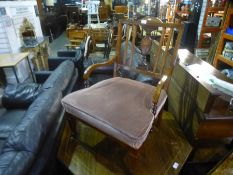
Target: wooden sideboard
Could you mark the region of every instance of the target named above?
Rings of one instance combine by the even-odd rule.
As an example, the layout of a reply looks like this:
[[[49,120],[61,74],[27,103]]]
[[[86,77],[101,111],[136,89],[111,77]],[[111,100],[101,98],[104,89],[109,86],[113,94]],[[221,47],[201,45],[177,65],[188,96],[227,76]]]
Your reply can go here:
[[[168,90],[168,110],[173,113],[177,121],[181,127],[186,136],[190,141],[191,143],[197,139],[205,139],[216,138],[233,137],[233,112],[228,110],[228,107],[231,97],[219,91],[206,82],[203,77],[207,75],[213,75],[220,79],[228,82],[233,83],[233,81],[229,79],[212,66],[198,58],[185,49],[180,49],[178,53],[179,60],[175,66],[173,74],[171,78]]]

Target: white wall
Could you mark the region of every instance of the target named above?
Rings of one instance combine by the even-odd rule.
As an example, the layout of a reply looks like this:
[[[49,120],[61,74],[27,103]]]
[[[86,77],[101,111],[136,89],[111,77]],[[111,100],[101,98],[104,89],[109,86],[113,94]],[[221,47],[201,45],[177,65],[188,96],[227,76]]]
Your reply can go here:
[[[24,18],[26,18],[32,23],[35,28],[35,32],[37,37],[41,37],[43,36],[40,23],[39,16],[36,16],[35,10],[34,6],[37,6],[37,2],[35,0],[33,1],[0,1],[0,7],[4,7],[6,12],[6,15],[0,15],[0,54],[3,53],[19,53],[21,50],[22,45],[23,45],[21,40],[20,39],[20,35],[19,30]],[[26,61],[22,61],[22,62],[18,64],[16,68],[17,72],[17,74],[21,82],[25,80],[29,75],[29,71],[28,66]],[[11,69],[4,69],[8,83],[16,83],[16,80],[13,73]]]
[[[5,27],[7,32],[7,33],[4,34],[7,35],[11,47],[11,51],[14,53],[20,52],[20,47],[21,49],[22,44],[20,40],[19,29],[22,23],[24,18],[26,18],[34,25],[36,34],[37,37],[41,37],[43,36],[40,23],[39,16],[36,16],[34,8],[34,6],[38,6],[37,5],[36,1],[16,1],[18,2],[12,1],[3,1],[1,2],[0,3],[0,7],[5,7],[6,12],[6,16],[0,16],[0,23],[2,22],[3,27]],[[0,53],[2,53],[1,49]]]

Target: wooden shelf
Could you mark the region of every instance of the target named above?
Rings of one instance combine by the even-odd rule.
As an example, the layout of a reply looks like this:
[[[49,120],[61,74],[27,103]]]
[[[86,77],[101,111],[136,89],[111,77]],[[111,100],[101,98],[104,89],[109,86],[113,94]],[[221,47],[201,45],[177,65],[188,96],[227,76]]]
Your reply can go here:
[[[220,26],[213,27],[211,26],[206,26],[207,20],[208,20],[208,16],[221,16],[222,20],[223,18],[225,12],[226,12],[228,5],[229,2],[227,2],[225,6],[217,7],[212,7],[212,3],[210,2],[213,0],[207,0],[207,5],[204,16],[202,26],[200,32],[199,38],[197,46],[198,48],[202,48],[205,47],[201,44],[203,43],[202,41],[204,38],[204,33],[210,33],[217,34],[222,30],[224,21],[223,20],[221,21]]]
[[[219,60],[224,63],[232,67],[233,67],[233,61],[224,57],[223,55],[217,55],[216,59],[219,61]]]
[[[224,49],[225,45],[225,40],[233,41],[233,35],[228,35],[230,34],[225,33],[226,29],[229,25],[232,19],[233,11],[233,3],[231,3],[227,11],[226,19],[224,20],[224,24],[222,28],[221,35],[217,48],[214,60],[214,65],[216,68],[220,68],[220,64],[218,63],[223,63],[233,68],[233,60],[230,60],[230,59],[223,56],[222,53]],[[221,68],[225,68],[223,67],[221,66]]]
[[[233,41],[233,35],[231,35],[224,33],[222,37],[225,39]]]
[[[211,32],[215,33],[213,32],[218,32],[222,29],[219,27],[215,27],[203,26],[202,29],[202,33],[207,33],[208,32],[213,33]]]
[[[182,23],[180,22],[188,21],[189,18],[192,13],[193,15],[193,11],[190,11],[190,7],[187,7],[182,5],[183,1],[184,0],[175,0],[177,1],[172,0],[168,0],[167,17],[165,18],[170,19],[169,22]],[[194,3],[190,0],[190,5],[191,7],[191,3],[192,4]],[[179,4],[181,4],[182,8],[181,9]]]
[[[202,43],[202,47],[203,49],[207,49],[211,46],[203,45]]]
[[[208,9],[208,13],[214,12],[215,13],[216,13],[220,11],[224,11],[225,7],[209,7]]]

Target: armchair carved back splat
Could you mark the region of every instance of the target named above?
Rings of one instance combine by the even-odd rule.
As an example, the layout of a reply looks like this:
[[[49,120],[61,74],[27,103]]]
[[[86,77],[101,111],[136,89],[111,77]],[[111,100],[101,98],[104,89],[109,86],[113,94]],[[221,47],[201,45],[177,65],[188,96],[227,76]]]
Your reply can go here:
[[[118,27],[118,34],[116,50],[116,58],[115,75],[118,76],[117,72],[122,65],[126,68],[144,73],[144,74],[149,75],[155,76],[159,78],[163,75],[171,76],[172,72],[176,58],[183,31],[183,25],[179,24],[168,23],[164,23],[159,20],[152,20],[146,19],[144,20],[136,21],[120,20]],[[126,29],[122,30],[123,26]],[[121,36],[125,35],[125,37]]]
[[[148,18],[139,21],[127,20],[119,19],[118,27],[118,31],[116,49],[116,55],[108,60],[107,62],[98,63],[91,66],[86,69],[83,78],[87,81],[93,70],[97,68],[110,65],[115,63],[114,70],[114,76],[119,76],[139,80],[143,79],[147,81],[147,76],[153,77],[154,79],[152,82],[153,86],[157,84],[159,79],[161,79],[162,75],[171,76],[176,59],[178,50],[180,43],[183,31],[183,24],[165,23],[158,19]],[[147,75],[144,78],[141,74]]]

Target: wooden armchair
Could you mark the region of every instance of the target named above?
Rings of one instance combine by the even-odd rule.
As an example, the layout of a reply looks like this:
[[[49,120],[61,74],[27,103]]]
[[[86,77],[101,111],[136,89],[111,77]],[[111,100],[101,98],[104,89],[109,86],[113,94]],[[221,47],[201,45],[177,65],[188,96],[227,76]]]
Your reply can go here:
[[[104,58],[108,57],[108,53],[110,52],[112,40],[112,31],[107,29],[100,29],[98,30],[93,30],[90,32],[93,42],[93,52],[100,51],[102,51],[104,54]]]
[[[74,49],[80,46],[81,43],[84,42],[87,36],[87,33],[85,31],[78,29],[74,29],[76,30],[71,30],[67,31],[67,36],[70,42],[70,43],[65,45],[66,48],[69,49]]]
[[[74,128],[74,122],[71,120],[80,120],[110,137],[122,144],[133,150],[137,150],[142,146],[148,135],[155,121],[159,124],[161,113],[167,97],[165,84],[171,75],[179,46],[183,29],[183,25],[170,23],[152,22],[147,20],[141,21],[134,21],[120,20],[118,27],[118,36],[116,52],[116,56],[106,62],[90,66],[85,72],[84,79],[87,80],[94,69],[101,66],[114,64],[114,74],[115,78],[111,78],[100,82],[92,86],[70,94],[63,99],[62,103],[69,119],[71,128]],[[137,81],[134,75],[139,76],[152,77],[160,81],[155,86]],[[152,40],[150,36],[151,31],[159,27],[163,29],[158,40]],[[136,31],[138,24],[143,30],[142,36],[144,36],[139,43],[138,48],[136,47],[135,42],[138,36]],[[126,23],[126,42],[122,43],[122,25]],[[165,46],[162,45],[166,31],[170,31]],[[178,34],[176,39],[173,37],[175,29]],[[153,50],[154,45],[158,46],[156,53]],[[131,27],[132,32],[128,32]],[[131,36],[127,35],[131,33]]]

